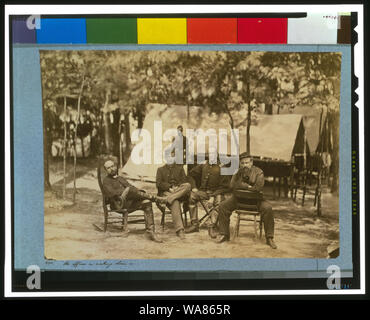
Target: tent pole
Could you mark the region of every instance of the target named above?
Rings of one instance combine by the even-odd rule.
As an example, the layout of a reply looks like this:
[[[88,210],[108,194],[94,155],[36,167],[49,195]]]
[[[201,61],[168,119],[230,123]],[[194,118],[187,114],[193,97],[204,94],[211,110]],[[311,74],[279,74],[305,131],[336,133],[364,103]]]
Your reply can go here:
[[[320,155],[318,167],[317,190],[316,188],[317,206],[317,214],[319,218],[321,215],[321,181],[322,167],[322,163],[323,143],[323,139],[321,142],[320,151],[319,155]],[[321,131],[322,124],[322,120],[324,109],[322,106],[320,117],[319,134],[319,142],[322,129]]]

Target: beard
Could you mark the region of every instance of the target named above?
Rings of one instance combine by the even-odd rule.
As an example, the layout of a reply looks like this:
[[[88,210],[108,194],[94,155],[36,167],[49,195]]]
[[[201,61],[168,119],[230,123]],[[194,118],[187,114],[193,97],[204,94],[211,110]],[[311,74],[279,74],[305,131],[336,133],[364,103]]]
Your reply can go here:
[[[243,167],[242,174],[242,178],[244,182],[248,182],[249,180],[249,172],[251,168],[252,167]]]
[[[118,170],[113,170],[115,171],[112,171],[108,174],[111,176],[116,176],[118,174]]]

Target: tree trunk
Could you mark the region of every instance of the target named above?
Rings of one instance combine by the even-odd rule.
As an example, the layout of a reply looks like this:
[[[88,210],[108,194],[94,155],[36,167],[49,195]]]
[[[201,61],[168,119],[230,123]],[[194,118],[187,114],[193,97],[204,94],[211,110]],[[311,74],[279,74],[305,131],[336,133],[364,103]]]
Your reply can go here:
[[[74,138],[73,147],[74,152],[73,153],[74,158],[73,159],[73,175],[74,179],[73,188],[74,186],[73,193],[73,203],[75,203],[76,195],[77,192],[76,187],[76,171],[77,157],[76,140],[77,142],[76,138]]]
[[[317,214],[320,218],[321,216],[321,191],[322,193],[321,186],[322,169],[322,165],[321,161],[323,152],[324,141],[323,132],[326,130],[322,129],[323,125],[322,123],[323,119],[323,116],[324,110],[323,108],[320,115],[319,132],[319,137],[322,137],[320,152],[320,158],[318,170],[317,190],[316,192],[317,204]]]
[[[84,84],[85,84],[85,80],[84,76],[83,76],[79,94],[78,98],[77,111],[77,118],[75,130],[74,135],[74,166],[73,170],[74,176],[74,186],[73,199],[73,203],[75,203],[76,195],[77,191],[76,186],[76,175],[77,155],[77,150],[76,146],[77,140],[77,136],[78,126],[80,118],[80,112],[81,98],[83,90]]]
[[[125,158],[126,160],[129,156],[131,151],[131,143],[130,124],[130,112],[126,112],[124,115],[124,134],[126,143],[126,147],[124,151]]]
[[[304,135],[303,144],[304,142],[303,149],[303,170],[306,170],[307,168],[307,148],[306,150],[307,143],[307,139],[306,132],[304,129]]]
[[[49,139],[49,134],[44,125],[44,190],[51,190],[50,178],[49,177],[49,147],[50,141],[49,143],[50,137]]]
[[[113,154],[119,159],[119,150],[120,138],[119,134],[117,134],[119,131],[121,114],[119,109],[117,109],[112,112],[113,116],[113,123],[111,127],[111,130],[113,134],[111,139],[112,143]]]
[[[131,148],[131,142],[130,125],[130,112],[126,112],[124,115],[125,132],[126,134],[126,144],[129,149]]]
[[[66,164],[67,146],[67,127],[66,108],[67,103],[66,100],[66,96],[64,96],[64,135],[63,144],[64,148],[63,153],[63,199],[65,199],[66,193]]]
[[[246,133],[246,151],[249,155],[250,153],[250,135],[251,117],[251,112],[250,93],[250,85],[248,80],[246,83],[246,87],[247,93],[246,91],[247,101],[246,101],[248,108],[247,118]]]
[[[144,116],[142,111],[140,110],[142,109],[139,109],[137,115],[138,127],[139,129],[143,128]]]
[[[44,158],[43,156],[44,168],[44,190],[49,190],[53,189],[51,187],[49,175],[49,161],[50,153],[51,139],[52,141],[50,130],[49,128],[51,127],[49,122],[51,122],[51,117],[50,112],[48,109],[44,109],[43,116],[43,152]]]
[[[104,112],[103,117],[104,115],[104,133],[105,145],[105,149],[107,154],[112,154],[112,145],[111,140],[112,142],[111,135],[111,126],[110,115],[108,112]],[[107,107],[109,100],[110,94],[108,91],[106,94],[106,98],[105,102],[104,109],[107,109]]]
[[[107,154],[112,154],[112,150],[111,135],[111,126],[109,113],[104,113],[104,132],[105,146],[105,150]]]
[[[333,177],[331,187],[331,192],[337,194],[339,190],[339,173],[338,175],[339,167],[339,113],[337,112],[329,112],[328,114],[329,126],[330,126],[333,137],[333,141],[332,162],[332,169]]]
[[[84,138],[82,137],[79,139],[81,140],[81,144],[82,158],[85,158],[84,145]]]
[[[123,166],[122,148],[122,132],[121,128],[122,128],[121,120],[121,116],[120,115],[119,124],[118,130],[119,142],[119,160],[120,168],[124,167]]]

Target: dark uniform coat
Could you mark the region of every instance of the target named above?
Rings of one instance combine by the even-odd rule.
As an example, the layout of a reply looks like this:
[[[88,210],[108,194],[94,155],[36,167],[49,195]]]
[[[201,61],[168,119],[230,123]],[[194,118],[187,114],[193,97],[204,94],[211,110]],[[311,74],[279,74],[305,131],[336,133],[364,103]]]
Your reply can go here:
[[[168,190],[173,187],[179,186],[184,183],[188,182],[185,172],[182,165],[173,164],[169,165],[167,164],[162,167],[158,168],[156,176],[156,184],[158,191],[160,195],[164,192]]]
[[[112,209],[115,209],[116,205],[115,201],[117,201],[117,197],[119,197],[126,188],[129,187],[129,192],[127,196],[127,201],[126,208],[131,212],[140,209],[143,205],[148,206],[151,202],[143,204],[143,200],[148,200],[149,196],[131,184],[124,178],[120,176],[113,177],[108,175],[104,178],[103,183],[103,188],[104,194],[108,199],[109,204],[111,205]]]
[[[207,163],[198,165],[190,171],[189,175],[190,181],[192,185],[192,188],[199,188],[200,191],[211,191],[215,197],[219,194],[226,193],[229,189],[230,176],[225,175],[221,175],[221,167],[217,164],[212,164]]]

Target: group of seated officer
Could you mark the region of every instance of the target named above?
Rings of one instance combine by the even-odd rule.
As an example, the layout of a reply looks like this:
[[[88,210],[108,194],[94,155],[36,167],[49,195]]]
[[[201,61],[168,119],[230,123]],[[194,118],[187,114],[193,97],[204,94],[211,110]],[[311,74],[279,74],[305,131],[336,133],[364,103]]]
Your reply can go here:
[[[104,165],[108,175],[103,181],[103,188],[105,196],[109,199],[114,210],[114,199],[120,198],[121,204],[130,212],[140,209],[144,211],[146,226],[146,233],[150,239],[156,242],[162,242],[155,231],[152,202],[156,202],[158,206],[166,206],[170,209],[176,234],[181,239],[185,239],[185,233],[199,232],[198,207],[198,201],[206,201],[210,206],[208,231],[210,236],[217,244],[230,240],[230,216],[243,200],[239,197],[240,190],[246,190],[256,194],[256,203],[264,228],[266,239],[266,244],[274,249],[278,248],[274,242],[274,220],[272,206],[262,197],[262,191],[264,184],[264,174],[260,168],[253,166],[253,159],[248,153],[242,153],[240,157],[240,168],[232,177],[221,174],[221,168],[220,163],[212,163],[208,161],[203,164],[199,164],[189,171],[187,176],[182,165],[174,163],[168,163],[158,169],[156,176],[157,195],[142,191],[133,186],[125,179],[117,174],[117,167],[113,161],[107,161]],[[184,228],[181,213],[181,203],[188,203],[191,223],[189,227]],[[231,192],[229,198],[224,196]]]

